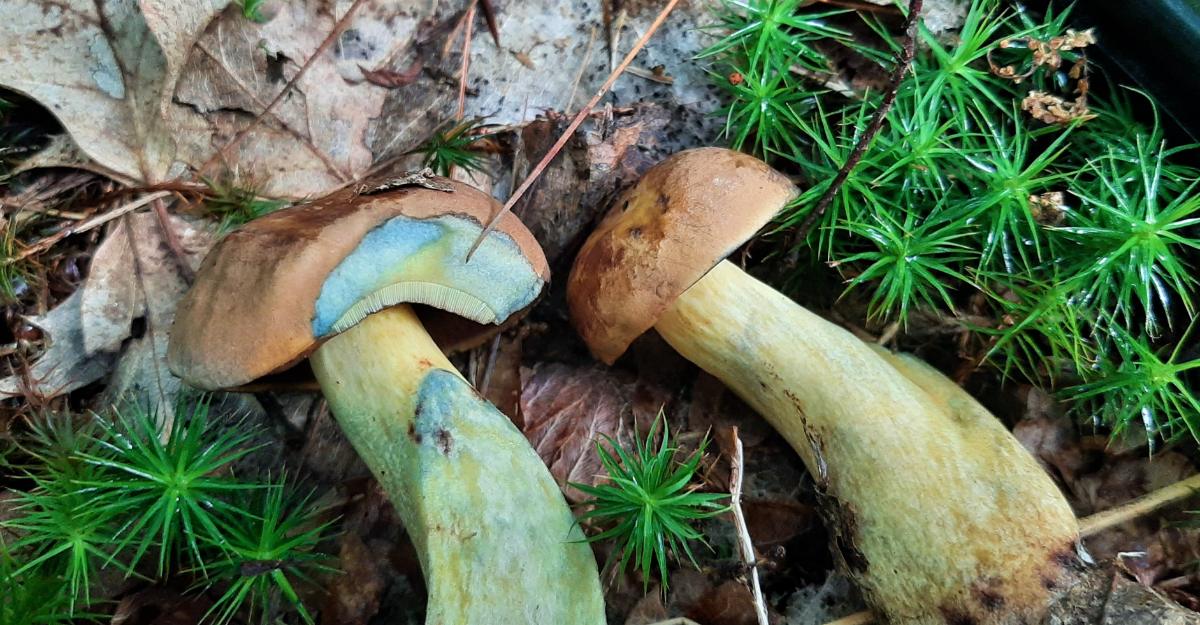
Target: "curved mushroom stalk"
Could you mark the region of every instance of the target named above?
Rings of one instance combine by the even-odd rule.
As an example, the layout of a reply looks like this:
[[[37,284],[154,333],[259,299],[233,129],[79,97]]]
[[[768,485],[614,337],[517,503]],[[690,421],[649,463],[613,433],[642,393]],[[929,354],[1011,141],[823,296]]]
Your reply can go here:
[[[322,345],[310,358],[324,394],[347,437],[388,493],[417,549],[428,589],[427,624],[521,623],[596,624],[603,621],[603,601],[596,579],[594,558],[548,470],[510,420],[482,398],[465,381],[426,332],[410,307],[403,304],[374,314]]]
[[[653,327],[679,352],[721,380],[761,414],[792,444],[815,478],[838,566],[859,584],[869,604],[894,625],[1021,625],[1040,622],[1054,593],[1073,578],[1077,524],[1064,497],[1012,435],[968,394],[924,363],[870,346],[814,315],[723,260],[799,194],[790,181],[753,157],[716,148],[683,151],[655,166],[622,195],[579,252],[567,288],[573,324],[597,357],[611,364],[637,336]]]
[[[998,624],[1036,622],[1048,604],[1053,590],[1068,581],[1078,532],[1076,518],[1055,485],[1004,426],[967,393],[926,364],[867,345],[849,333],[811,313],[724,260],[669,305],[654,327],[678,352],[718,378],[769,421],[797,451],[818,483],[836,558],[892,624]]]
[[[605,620],[600,584],[593,555],[575,526],[568,505],[532,447],[505,416],[481,399],[448,362],[442,350],[471,349],[518,319],[533,305],[550,276],[546,258],[531,233],[512,214],[503,214],[467,263],[467,252],[501,207],[491,196],[453,181],[423,175],[372,182],[260,218],[225,237],[210,253],[176,315],[167,359],[172,370],[191,385],[206,389],[236,388],[310,358],[321,387],[349,438],[393,500],[418,549],[429,592],[427,624],[433,625],[490,625],[494,623],[597,625]],[[409,305],[425,305],[420,322]]]

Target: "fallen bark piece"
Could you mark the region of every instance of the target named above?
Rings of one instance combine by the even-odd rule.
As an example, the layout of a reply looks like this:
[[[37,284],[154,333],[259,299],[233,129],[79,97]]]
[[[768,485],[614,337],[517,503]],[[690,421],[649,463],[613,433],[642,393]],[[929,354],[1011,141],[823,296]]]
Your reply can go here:
[[[1071,583],[1080,564],[1075,548],[1079,528],[1069,504],[1035,460],[999,421],[952,381],[917,359],[879,350],[808,311],[723,259],[761,228],[798,193],[788,180],[755,158],[727,150],[708,148],[682,152],[658,164],[620,198],[580,251],[568,282],[568,301],[575,326],[598,358],[611,364],[637,336],[653,327],[677,351],[719,379],[771,423],[798,453],[815,479],[836,563],[859,586],[868,602],[890,622],[905,625],[1012,625],[1039,622],[1057,593]]]
[[[190,384],[205,389],[232,388],[281,371],[308,357],[333,414],[394,505],[416,549],[428,591],[426,622],[432,625],[478,625],[507,623],[599,625],[604,622],[604,608],[594,557],[547,468],[510,420],[478,395],[442,352],[479,345],[531,306],[549,277],[546,261],[534,238],[514,216],[505,216],[467,264],[466,251],[499,207],[490,196],[458,182],[437,178],[450,192],[412,184],[365,196],[349,188],[309,204],[273,213],[227,236],[207,258],[176,316],[169,353],[170,369]],[[417,315],[415,303],[442,314]]]

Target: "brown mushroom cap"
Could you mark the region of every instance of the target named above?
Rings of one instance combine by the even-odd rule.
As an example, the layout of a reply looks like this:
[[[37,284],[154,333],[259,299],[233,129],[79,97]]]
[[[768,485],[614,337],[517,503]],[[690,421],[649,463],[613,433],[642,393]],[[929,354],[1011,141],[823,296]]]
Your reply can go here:
[[[350,324],[379,308],[405,302],[441,304],[386,290],[393,273],[405,271],[403,279],[436,285],[444,293],[489,301],[490,296],[479,291],[495,289],[517,308],[483,311],[496,317],[477,324],[445,313],[426,318],[430,332],[443,348],[464,349],[482,342],[530,305],[549,276],[548,264],[536,240],[515,215],[506,214],[469,264],[463,261],[463,248],[501,208],[493,198],[470,186],[438,177],[437,182],[452,185],[452,193],[413,185],[374,195],[361,195],[354,189],[343,189],[314,202],[277,212],[254,221],[223,238],[206,257],[191,288],[177,310],[168,352],[168,367],[190,385],[205,389],[233,388],[286,369],[304,359],[323,342],[346,327],[319,328],[319,299],[329,299],[330,290],[343,299],[342,308],[332,308],[335,318],[365,288],[367,296],[387,295],[365,310],[360,307],[337,322]],[[412,267],[398,268],[379,254],[414,229],[441,237],[413,244]],[[508,258],[502,281],[491,279],[501,271],[486,264],[488,247]],[[353,289],[336,282],[355,266],[354,271],[378,274],[359,278]],[[510,273],[523,274],[524,284],[509,286]],[[442,239],[445,230],[453,230],[453,246]],[[465,284],[460,277],[473,274]]]
[[[788,179],[754,157],[722,148],[702,148],[679,152],[648,170],[637,184],[624,192],[583,246],[574,263],[566,289],[572,322],[596,357],[610,365],[627,349],[631,342],[654,325],[669,304],[771,220],[799,192]]]

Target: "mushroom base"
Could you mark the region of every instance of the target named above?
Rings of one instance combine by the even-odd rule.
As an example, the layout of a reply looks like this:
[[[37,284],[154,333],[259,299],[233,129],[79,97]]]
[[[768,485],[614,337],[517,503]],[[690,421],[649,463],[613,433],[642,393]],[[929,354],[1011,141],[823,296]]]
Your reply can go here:
[[[387,492],[415,545],[428,587],[427,623],[445,625],[512,623],[601,625],[604,621],[604,608],[595,561],[561,493],[540,458],[509,419],[476,393],[432,341],[409,306],[402,305],[373,314],[321,346],[310,359],[328,403],[348,438]]]
[[[909,625],[1000,625],[1038,623],[1055,592],[1070,581],[1076,564],[1077,522],[1068,504],[1049,477],[1004,426],[967,393],[924,362],[868,345],[843,329],[816,316],[724,260],[677,299],[654,327],[678,352],[719,379],[770,422],[796,450],[814,477],[828,526],[835,560],[863,591],[869,602],[890,623]]]

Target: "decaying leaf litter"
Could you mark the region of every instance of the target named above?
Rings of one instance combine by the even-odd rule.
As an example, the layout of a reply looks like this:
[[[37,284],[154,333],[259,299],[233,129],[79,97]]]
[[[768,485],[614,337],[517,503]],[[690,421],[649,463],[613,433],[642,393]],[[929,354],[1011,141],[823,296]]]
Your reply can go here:
[[[0,82],[48,107],[68,134],[46,139],[51,147],[31,162],[38,166],[79,166],[121,183],[132,192],[110,188],[60,209],[107,216],[146,202],[104,224],[104,239],[87,239],[80,287],[9,314],[14,327],[40,339],[24,342],[2,391],[38,405],[95,406],[131,399],[170,409],[180,388],[161,362],[175,303],[216,234],[213,221],[202,218],[201,187],[188,171],[254,186],[264,196],[303,199],[349,183],[380,164],[402,170],[420,161],[408,153],[455,112],[464,6],[395,6],[368,2],[291,3],[269,6],[263,25],[244,19],[239,8],[217,2],[184,11],[166,2],[97,9],[19,2],[6,28],[39,25],[5,41],[38,42],[5,55]],[[560,483],[598,477],[588,451],[598,433],[621,437],[647,427],[660,406],[691,445],[713,426],[722,457],[734,452],[720,428],[737,423],[747,447],[746,509],[750,533],[758,542],[771,608],[792,622],[820,623],[857,608],[845,585],[825,577],[830,564],[810,485],[795,457],[747,407],[652,337],[636,346],[634,357],[619,371],[592,366],[565,323],[562,288],[555,288],[522,327],[463,362],[472,379],[529,434]],[[696,26],[710,22],[704,6],[682,6],[663,26],[610,96],[516,208],[545,247],[555,273],[565,278],[575,248],[618,189],[668,153],[716,141],[720,121],[707,116],[722,103],[694,56],[708,41]],[[657,12],[654,6],[606,7],[605,15],[587,3],[515,3],[497,6],[502,50],[481,36],[472,45],[463,115],[484,117],[504,132],[489,160],[486,182],[503,199],[537,160]],[[253,416],[279,439],[258,461],[265,465],[283,461],[321,487],[340,508],[346,533],[336,546],[346,578],[326,597],[312,602],[352,623],[419,611],[423,595],[411,548],[395,543],[396,520],[319,402],[284,383],[247,401]],[[1006,388],[996,401],[1027,404],[1002,411],[1039,442],[1039,456],[1063,482],[1080,514],[1091,513],[1194,472],[1186,457],[1173,451],[1147,462],[1143,449],[1114,449],[1099,438],[1084,439],[1031,388]],[[703,556],[703,573],[681,573],[668,596],[642,595],[638,581],[614,576],[607,598],[612,622],[650,622],[681,614],[703,623],[754,622],[729,522],[712,520],[704,525],[716,552]],[[1173,559],[1195,548],[1189,532],[1144,519],[1125,542],[1098,551],[1128,561],[1132,577],[1191,603],[1186,565]],[[706,460],[705,487],[728,491],[728,464],[713,454]],[[864,317],[851,297],[834,313],[851,322]],[[929,23],[962,10],[935,6]],[[17,183],[61,176],[34,170]]]

